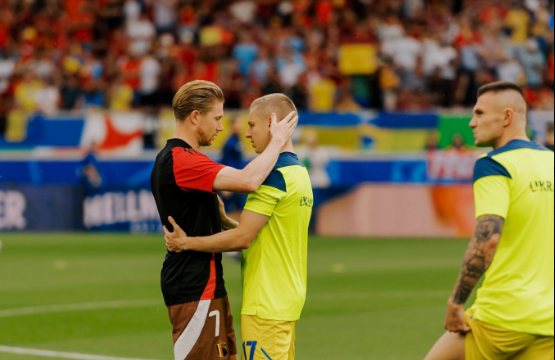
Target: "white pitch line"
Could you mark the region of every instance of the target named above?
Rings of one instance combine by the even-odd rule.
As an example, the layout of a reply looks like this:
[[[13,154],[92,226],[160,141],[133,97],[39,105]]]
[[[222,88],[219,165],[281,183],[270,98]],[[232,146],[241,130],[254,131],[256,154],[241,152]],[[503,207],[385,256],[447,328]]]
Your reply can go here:
[[[76,353],[63,352],[44,350],[33,349],[12,347],[4,346],[0,346],[0,352],[22,355],[32,355],[44,357],[57,358],[79,360],[147,360],[145,359],[124,358],[118,357],[114,357],[95,355]]]
[[[42,314],[48,313],[80,311],[101,310],[127,308],[135,308],[155,306],[159,305],[164,306],[163,300],[156,300],[150,299],[148,300],[130,300],[122,301],[100,302],[91,303],[69,304],[21,308],[2,310],[0,310],[0,318],[5,318],[18,316]]]
[[[54,305],[0,310],[0,318],[6,318],[20,316],[43,314],[82,311],[104,310],[111,309],[134,308],[151,307],[160,306],[164,307],[162,300],[150,299],[144,300],[133,300],[85,303]],[[382,292],[378,291],[376,292],[338,293],[322,293],[307,296],[310,301],[350,300],[361,300],[365,299],[372,300],[376,300],[410,298],[442,298],[448,296],[450,292],[442,291],[386,291]],[[230,302],[241,302],[240,298],[231,297]]]

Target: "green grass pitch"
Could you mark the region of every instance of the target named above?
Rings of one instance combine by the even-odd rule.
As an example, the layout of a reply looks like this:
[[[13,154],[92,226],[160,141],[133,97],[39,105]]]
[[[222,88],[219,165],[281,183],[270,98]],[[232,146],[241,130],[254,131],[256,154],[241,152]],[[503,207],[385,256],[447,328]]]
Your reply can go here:
[[[165,360],[172,359],[171,329],[159,288],[159,275],[165,252],[163,236],[116,234],[0,234],[4,246],[0,256],[0,345],[6,346],[120,357]],[[297,331],[297,360],[421,360],[441,334],[447,299],[456,279],[466,246],[466,242],[451,240],[374,240],[330,239],[311,237],[309,248],[309,287],[307,303]],[[241,291],[239,265],[232,260],[225,258],[225,276],[239,335]],[[1,360],[39,360],[45,357],[0,353]]]

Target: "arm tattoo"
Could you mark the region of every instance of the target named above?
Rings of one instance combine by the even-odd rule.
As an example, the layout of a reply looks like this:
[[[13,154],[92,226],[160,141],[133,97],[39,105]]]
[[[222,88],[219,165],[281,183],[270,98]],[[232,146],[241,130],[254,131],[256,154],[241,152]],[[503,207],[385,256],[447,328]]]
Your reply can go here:
[[[504,224],[504,219],[498,216],[487,215],[479,218],[477,223],[476,230],[467,250],[461,272],[454,293],[454,302],[459,305],[465,304],[479,280],[489,268],[492,262],[500,239]]]

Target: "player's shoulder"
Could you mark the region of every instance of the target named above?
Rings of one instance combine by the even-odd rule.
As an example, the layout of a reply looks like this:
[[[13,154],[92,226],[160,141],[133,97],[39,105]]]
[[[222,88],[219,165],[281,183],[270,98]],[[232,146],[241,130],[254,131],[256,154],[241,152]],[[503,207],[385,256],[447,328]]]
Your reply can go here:
[[[263,191],[265,187],[273,189],[276,189],[282,192],[287,192],[287,186],[284,175],[281,171],[279,171],[277,167],[274,167],[274,168],[263,183],[259,191]]]
[[[511,170],[519,163],[526,162],[532,151],[532,156],[548,155],[550,150],[534,142],[522,140],[513,140],[506,145],[489,153],[483,155],[476,161],[474,172],[474,183],[482,178],[489,176],[503,176],[512,179]]]
[[[485,177],[492,176],[503,176],[511,179],[512,177],[510,173],[504,165],[486,154],[479,158],[475,164],[473,182],[475,183],[479,180]]]
[[[268,188],[276,189],[282,192],[287,192],[287,181],[284,173],[288,172],[284,169],[295,166],[304,167],[304,166],[296,154],[289,152],[281,153],[273,169],[266,179],[263,183],[260,191],[262,191],[264,186]]]
[[[276,164],[274,168],[274,170],[286,167],[293,166],[299,166],[304,167],[304,166],[297,156],[297,154],[290,152],[284,152],[282,153],[281,153]]]
[[[545,154],[550,152],[550,150],[543,146],[537,143],[532,141],[520,140],[513,140],[504,146],[489,153],[485,156],[492,158],[517,158],[521,155],[529,151],[535,151],[541,154]]]

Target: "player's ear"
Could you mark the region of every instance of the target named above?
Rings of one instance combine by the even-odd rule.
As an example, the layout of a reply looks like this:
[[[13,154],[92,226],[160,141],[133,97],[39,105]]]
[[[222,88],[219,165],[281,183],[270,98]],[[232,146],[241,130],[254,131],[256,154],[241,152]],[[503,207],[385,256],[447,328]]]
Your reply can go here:
[[[191,122],[195,125],[197,125],[199,121],[199,117],[200,115],[199,111],[195,110],[192,113],[191,111],[190,118]]]
[[[514,120],[514,116],[515,114],[513,109],[511,108],[507,108],[506,110],[505,108],[504,115],[503,126],[506,127],[510,126]]]

